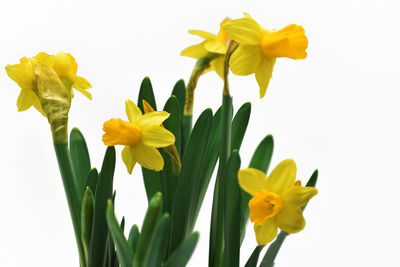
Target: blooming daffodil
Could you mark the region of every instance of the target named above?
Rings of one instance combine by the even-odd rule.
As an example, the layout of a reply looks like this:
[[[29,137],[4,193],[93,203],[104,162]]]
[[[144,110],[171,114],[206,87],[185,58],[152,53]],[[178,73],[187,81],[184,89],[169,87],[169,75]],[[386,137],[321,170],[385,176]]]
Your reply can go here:
[[[199,30],[189,30],[190,34],[196,35],[205,39],[202,43],[188,47],[181,52],[181,55],[191,57],[198,59],[205,57],[208,55],[213,58],[210,63],[210,65],[203,73],[213,70],[222,78],[224,74],[224,63],[225,55],[227,51],[227,45],[230,39],[227,34],[223,30],[223,25],[224,25],[231,20],[229,18],[225,18],[220,25],[220,30],[218,35],[213,34],[205,31]]]
[[[41,114],[45,115],[41,106],[37,93],[37,87],[36,80],[34,76],[34,71],[37,64],[45,65],[51,67],[56,73],[58,77],[69,92],[71,98],[73,95],[72,88],[76,89],[86,96],[91,100],[91,94],[85,90],[91,88],[90,83],[85,78],[77,76],[77,64],[71,55],[63,52],[58,52],[57,55],[49,55],[43,52],[41,52],[34,57],[29,59],[25,57],[21,58],[19,64],[9,65],[5,67],[8,76],[18,84],[21,89],[17,102],[18,111],[24,111],[28,109],[33,105]]]
[[[306,58],[307,54],[305,50],[308,46],[308,41],[303,27],[293,24],[287,26],[280,30],[268,30],[261,27],[255,20],[245,13],[245,17],[240,19],[233,20],[225,24],[223,27],[224,32],[233,40],[237,42],[240,46],[233,53],[230,59],[230,66],[233,73],[237,75],[249,75],[254,73],[260,88],[260,98],[262,98],[265,94],[271,78],[274,65],[276,61],[276,58],[283,57],[294,59],[302,59]]]
[[[103,139],[104,144],[108,146],[121,145],[125,146],[122,152],[122,159],[126,166],[129,173],[131,174],[134,167],[137,162],[144,167],[151,170],[159,171],[163,169],[164,163],[163,159],[157,148],[170,146],[175,143],[175,136],[169,131],[164,128],[161,124],[171,115],[165,111],[159,111],[149,112],[143,115],[140,109],[131,100],[126,100],[126,113],[130,122],[124,121],[120,119],[112,119],[104,123],[103,128],[105,132]]]
[[[238,172],[239,183],[243,190],[252,195],[252,199],[249,201],[250,219],[254,224],[254,230],[256,235],[256,239],[259,245],[264,245],[270,242],[277,236],[277,227],[288,233],[296,233],[302,230],[305,226],[305,222],[301,208],[305,206],[310,199],[317,194],[318,190],[312,187],[302,187],[298,180],[296,183],[296,166],[294,160],[284,160],[277,166],[267,178],[264,172],[253,168],[243,169]]]

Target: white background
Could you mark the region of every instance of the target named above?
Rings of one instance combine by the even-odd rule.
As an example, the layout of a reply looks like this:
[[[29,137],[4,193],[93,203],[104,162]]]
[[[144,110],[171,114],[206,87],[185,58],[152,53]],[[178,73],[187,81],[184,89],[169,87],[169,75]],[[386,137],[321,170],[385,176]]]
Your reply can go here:
[[[314,0],[244,1],[50,1],[2,1],[0,5],[0,111],[1,121],[0,184],[1,217],[0,266],[50,266],[65,267],[78,266],[78,257],[67,205],[53,149],[47,121],[34,108],[22,113],[17,112],[16,101],[20,88],[5,74],[4,65],[17,63],[22,56],[31,57],[42,51],[54,54],[58,51],[70,52],[78,62],[78,74],[88,79],[93,85],[91,102],[77,92],[70,113],[70,127],[79,127],[86,137],[93,165],[99,168],[106,148],[101,140],[103,122],[111,118],[124,118],[124,100],[129,99],[136,101],[141,80],[146,76],[151,77],[159,107],[163,106],[175,82],[182,77],[187,81],[195,60],[178,56],[181,50],[202,40],[187,33],[188,29],[200,29],[218,33],[219,24],[225,17],[240,18],[245,10],[266,28],[280,28],[293,23],[304,26],[309,40],[308,57],[304,60],[278,59],[266,97],[260,100],[254,76],[242,77],[231,75],[231,90],[236,110],[243,102],[252,101],[252,115],[241,153],[243,167],[247,166],[252,153],[259,142],[266,134],[274,134],[275,148],[271,168],[285,158],[294,158],[298,167],[298,178],[305,182],[315,169],[319,169],[318,194],[310,203],[305,213],[307,225],[304,231],[288,238],[277,258],[276,266],[399,266],[400,208],[399,178],[400,155],[400,108],[399,104],[400,34],[399,3],[395,0],[344,0],[328,1]],[[132,175],[128,175],[120,157],[121,148],[117,147],[115,186],[117,193],[116,213],[119,219],[125,214],[127,225],[141,224],[147,206],[140,170],[137,166]],[[196,93],[195,118],[205,108],[210,107],[215,111],[221,103],[222,81],[214,72],[201,77]],[[208,193],[196,227],[202,236],[189,266],[207,266],[211,197]],[[241,253],[242,267],[256,244],[251,223]]]

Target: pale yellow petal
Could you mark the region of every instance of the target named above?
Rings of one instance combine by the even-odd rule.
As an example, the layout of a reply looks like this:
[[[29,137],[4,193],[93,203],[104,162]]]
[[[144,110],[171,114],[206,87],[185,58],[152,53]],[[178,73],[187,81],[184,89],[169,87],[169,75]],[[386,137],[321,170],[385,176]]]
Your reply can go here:
[[[296,174],[297,170],[296,165],[294,161],[290,159],[281,162],[276,166],[269,176],[267,180],[268,180],[268,185],[267,190],[277,193],[281,195],[285,192],[291,187],[294,186],[295,182]]]
[[[92,88],[92,86],[88,80],[82,77],[81,77],[74,75],[73,80],[73,87],[77,89],[79,88],[83,89],[87,89]]]
[[[133,155],[133,156],[138,163],[144,167],[151,170],[159,171],[163,169],[164,163],[163,159],[160,153],[157,149],[153,147],[147,146],[141,142],[140,142],[136,145],[131,147]]]
[[[37,98],[36,98],[33,103],[34,108],[40,112],[44,117],[47,117],[43,110],[39,99]]]
[[[198,59],[203,57],[207,55],[208,51],[204,48],[204,44],[202,43],[188,47],[181,52],[182,57],[183,56],[186,56],[196,58]]]
[[[276,223],[274,219],[270,219],[264,224],[260,226],[256,224],[254,225],[254,229],[256,236],[257,243],[260,245],[264,245],[274,240],[277,234],[277,227]]]
[[[164,128],[160,126],[151,126],[149,127],[144,127],[142,130],[142,141],[145,145],[154,147],[158,148],[159,147],[165,147],[171,145],[175,143],[175,137],[171,132]]]
[[[233,40],[240,44],[253,45],[259,45],[261,41],[263,33],[262,29],[256,21],[250,17],[245,17],[245,18],[233,20],[226,23],[223,27],[224,32]]]
[[[296,233],[304,229],[305,225],[305,221],[302,212],[301,208],[285,207],[284,205],[284,207],[281,211],[276,217],[275,219],[279,228],[283,231],[284,231],[288,233]]]
[[[252,195],[256,194],[258,192],[263,189],[267,189],[267,179],[265,173],[257,169],[251,168],[246,168],[248,169],[243,169],[239,170],[238,175],[239,184],[243,190]]]
[[[227,48],[225,44],[217,40],[208,40],[204,42],[204,48],[209,52],[220,54],[225,54],[227,50]]]
[[[128,173],[131,174],[134,167],[135,166],[136,162],[133,155],[131,147],[127,146],[125,146],[122,151],[121,153],[122,159],[125,164],[127,168]]]
[[[21,64],[7,65],[5,69],[9,77],[17,83],[20,87],[20,88],[28,90],[33,90],[33,68],[31,64],[27,63],[19,63]]]
[[[129,120],[129,122],[137,123],[141,118],[142,117],[142,113],[140,109],[137,106],[137,105],[130,100],[126,100],[125,102],[126,106],[126,113]]]
[[[205,31],[199,30],[189,30],[188,32],[191,34],[196,35],[203,38],[207,40],[210,39],[216,39],[217,37],[217,36],[211,33]]]
[[[276,61],[276,59],[269,59],[265,58],[261,61],[260,61],[256,69],[255,76],[260,88],[260,98],[264,97],[269,84],[270,80],[272,77],[273,68]]]
[[[34,104],[35,100],[38,100],[38,98],[35,93],[31,90],[26,90],[22,89],[19,96],[17,100],[17,103],[18,111],[24,111],[28,109]]]
[[[36,63],[40,63],[44,65],[51,66],[54,64],[56,57],[53,55],[48,55],[48,54],[44,52],[40,52],[34,57],[33,58],[34,61],[36,61]]]
[[[222,78],[220,79],[224,79],[224,72],[225,56],[223,55],[212,60],[210,64],[210,69],[215,70],[215,72]]]
[[[309,187],[293,186],[282,195],[283,206],[291,206],[297,208],[298,208],[302,207],[306,205],[310,199],[318,193],[318,189],[311,187]]]
[[[262,56],[261,51],[259,46],[243,45],[239,45],[239,47],[235,50],[231,56],[229,64],[231,69],[234,74],[239,75],[248,75],[253,73],[256,71],[256,67],[261,60],[262,60]]]
[[[156,111],[148,113],[147,113],[142,116],[137,122],[138,126],[142,128],[144,128],[152,126],[159,126],[171,115],[167,112],[165,111]]]

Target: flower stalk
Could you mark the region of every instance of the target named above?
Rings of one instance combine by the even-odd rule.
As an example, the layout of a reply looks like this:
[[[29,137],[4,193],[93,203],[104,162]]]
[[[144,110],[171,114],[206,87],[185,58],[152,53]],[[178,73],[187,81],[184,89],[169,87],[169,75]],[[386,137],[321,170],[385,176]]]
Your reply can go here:
[[[68,142],[63,143],[54,143],[54,147],[59,167],[68,204],[71,217],[76,240],[77,243],[80,261],[80,266],[85,267],[86,265],[85,254],[83,245],[81,239],[81,230],[80,226],[81,222],[80,215],[80,208],[78,204],[77,198],[77,194],[73,183],[74,179],[74,173],[72,165],[71,157],[68,148]]]

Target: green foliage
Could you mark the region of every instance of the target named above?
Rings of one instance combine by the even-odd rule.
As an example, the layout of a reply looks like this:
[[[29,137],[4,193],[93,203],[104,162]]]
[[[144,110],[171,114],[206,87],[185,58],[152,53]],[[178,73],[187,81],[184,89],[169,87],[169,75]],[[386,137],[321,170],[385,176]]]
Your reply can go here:
[[[189,260],[195,248],[199,238],[199,233],[197,232],[193,232],[178,246],[174,252],[168,259],[163,266],[164,267],[185,267]]]
[[[74,182],[76,190],[77,195],[78,205],[81,205],[82,198],[86,189],[86,184],[90,170],[91,170],[90,159],[87,147],[86,142],[82,134],[78,128],[73,128],[70,134],[70,139],[69,146],[72,162],[73,167],[75,175],[74,176]]]
[[[103,266],[105,263],[107,239],[108,237],[108,229],[106,219],[107,200],[112,198],[113,186],[113,178],[115,166],[115,151],[114,147],[108,147],[104,158],[102,168],[99,177],[97,187],[96,187],[94,215],[90,245],[89,260],[88,266],[91,267]]]
[[[114,213],[113,203],[109,199],[106,214],[106,218],[109,229],[116,248],[117,255],[120,263],[122,267],[132,267],[133,263],[133,250],[130,246],[124,235],[123,231],[123,227],[120,227]]]
[[[211,110],[207,109],[199,117],[194,127],[187,146],[183,159],[181,172],[178,178],[176,192],[176,196],[172,213],[172,219],[173,223],[172,228],[172,238],[170,252],[177,248],[178,246],[186,236],[192,232],[194,224],[194,217],[196,201],[199,194],[199,187],[201,176],[201,172],[205,159],[206,153],[212,121],[212,114]]]

